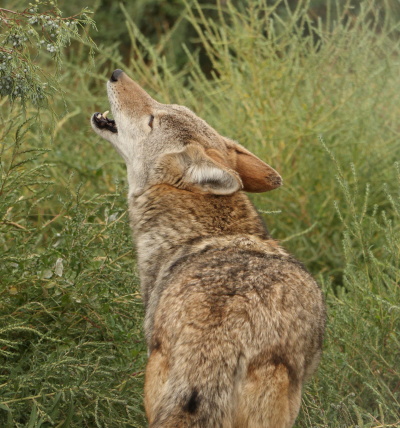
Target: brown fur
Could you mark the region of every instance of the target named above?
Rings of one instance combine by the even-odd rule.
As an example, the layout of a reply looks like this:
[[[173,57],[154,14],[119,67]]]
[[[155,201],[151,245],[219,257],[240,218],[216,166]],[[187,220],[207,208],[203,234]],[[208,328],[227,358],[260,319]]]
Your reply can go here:
[[[273,240],[247,197],[241,190],[260,192],[274,189],[282,183],[277,172],[238,144],[220,135],[205,122],[185,107],[159,104],[124,73],[115,72],[108,86],[109,98],[118,129],[118,134],[100,128],[92,117],[93,129],[113,144],[125,159],[128,171],[130,219],[138,253],[138,263],[146,312],[145,331],[149,351],[145,387],[145,405],[150,427],[292,428],[300,406],[302,385],[315,370],[320,357],[325,320],[325,311],[321,291],[305,268]]]

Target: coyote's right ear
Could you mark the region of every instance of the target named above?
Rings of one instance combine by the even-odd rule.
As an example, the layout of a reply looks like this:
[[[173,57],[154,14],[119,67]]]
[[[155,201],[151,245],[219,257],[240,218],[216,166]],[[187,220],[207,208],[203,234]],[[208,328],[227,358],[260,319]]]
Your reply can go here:
[[[233,147],[230,147],[228,156],[229,156],[230,165],[239,175],[243,184],[243,190],[249,192],[254,192],[258,193],[272,190],[282,185],[282,177],[270,166],[246,149],[238,144],[234,143]]]
[[[188,144],[183,151],[163,155],[158,164],[157,171],[163,175],[157,181],[162,181],[187,190],[198,191],[202,193],[210,193],[220,195],[226,195],[234,193],[242,188],[242,182],[237,172],[228,168],[221,163],[213,155],[213,158],[208,155],[203,148],[194,144]]]

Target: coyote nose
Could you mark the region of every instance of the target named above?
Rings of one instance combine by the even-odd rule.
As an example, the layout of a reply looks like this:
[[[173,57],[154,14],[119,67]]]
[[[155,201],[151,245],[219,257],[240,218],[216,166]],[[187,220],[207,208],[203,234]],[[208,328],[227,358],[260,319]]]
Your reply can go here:
[[[118,81],[119,76],[124,72],[120,69],[116,69],[112,74],[110,80],[114,82]]]

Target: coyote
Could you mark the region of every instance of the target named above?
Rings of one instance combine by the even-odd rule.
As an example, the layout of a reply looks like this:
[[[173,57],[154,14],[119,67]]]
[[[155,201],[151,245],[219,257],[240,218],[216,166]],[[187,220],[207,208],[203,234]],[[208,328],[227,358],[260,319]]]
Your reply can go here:
[[[282,181],[280,175],[272,168],[236,142],[221,135],[185,106],[160,104],[121,70],[115,70],[106,86],[114,120],[96,112],[91,119],[91,126],[97,134],[111,142],[126,162],[129,190],[129,215],[137,250],[142,293],[145,307],[145,333],[149,355],[145,376],[145,408],[150,427],[177,428],[185,427],[230,428],[291,428],[299,411],[303,383],[315,370],[320,358],[325,322],[325,311],[322,293],[314,280],[302,265],[272,239],[257,212],[244,192],[265,192],[279,187]]]

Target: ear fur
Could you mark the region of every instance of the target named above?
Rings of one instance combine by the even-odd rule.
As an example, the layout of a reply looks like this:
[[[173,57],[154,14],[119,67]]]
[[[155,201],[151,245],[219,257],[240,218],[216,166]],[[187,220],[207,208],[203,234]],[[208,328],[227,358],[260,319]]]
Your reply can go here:
[[[163,156],[159,164],[158,171],[162,170],[163,179],[167,179],[172,185],[189,190],[220,195],[226,195],[234,193],[242,188],[242,184],[238,174],[233,170],[228,168],[223,164],[207,155],[204,149],[199,146],[190,143],[185,149],[180,152],[167,154]]]
[[[282,182],[281,176],[271,167],[247,150],[235,143],[229,150],[229,159],[230,165],[239,175],[242,181],[244,191],[257,193],[269,191],[281,186]]]

